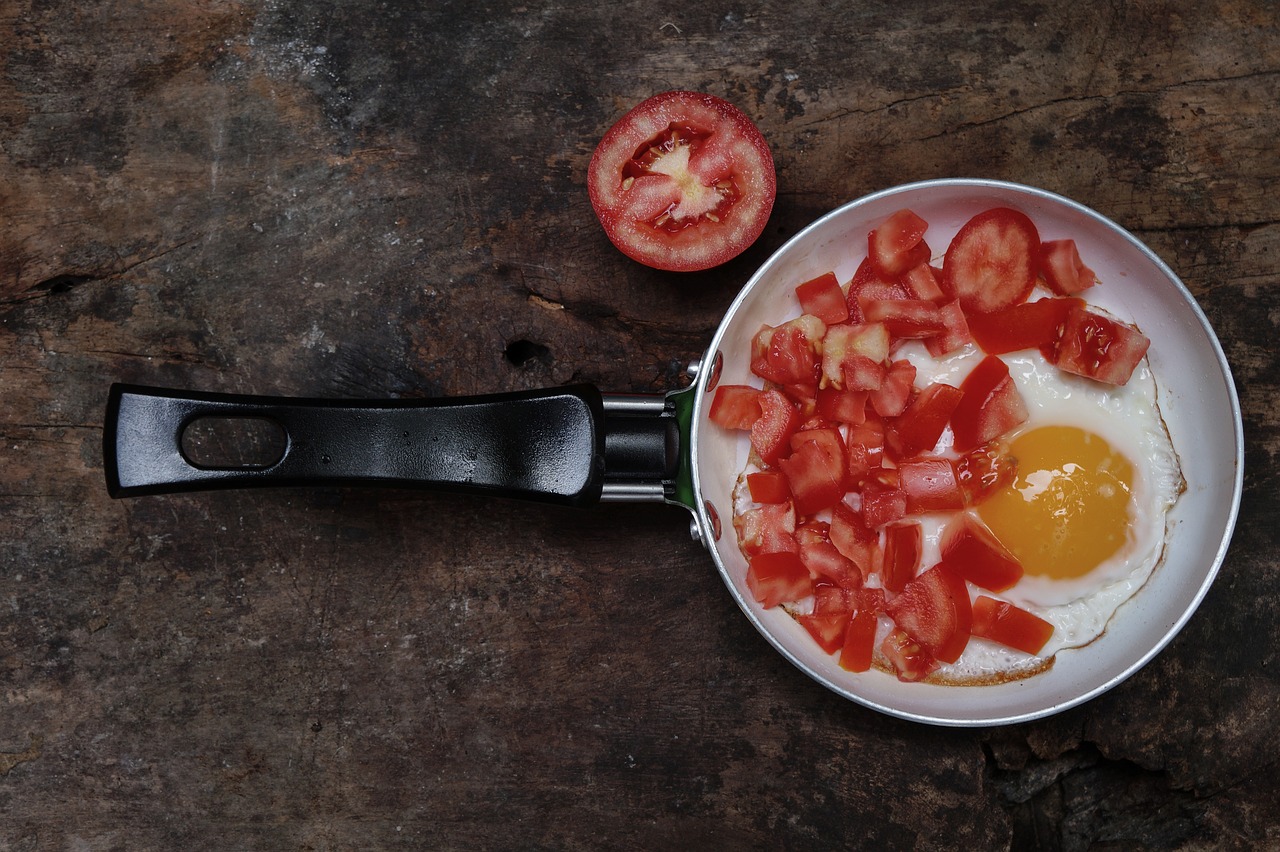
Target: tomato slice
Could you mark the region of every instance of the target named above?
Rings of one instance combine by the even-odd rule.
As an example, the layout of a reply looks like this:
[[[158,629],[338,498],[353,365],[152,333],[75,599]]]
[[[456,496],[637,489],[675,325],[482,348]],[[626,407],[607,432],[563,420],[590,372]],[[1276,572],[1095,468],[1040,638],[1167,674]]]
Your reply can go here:
[[[943,561],[960,576],[980,587],[995,592],[1005,591],[1016,584],[1023,574],[1023,569],[1018,559],[1005,548],[986,525],[969,513],[962,513],[951,520],[944,529],[940,541],[940,548]]]
[[[648,266],[673,271],[704,270],[731,260],[756,241],[766,224],[776,196],[776,177],[772,156],[766,141],[748,117],[730,103],[708,94],[673,90],[653,96],[632,109],[603,135],[588,168],[588,192],[594,209],[610,241],[626,255]]]
[[[716,390],[709,411],[710,420],[723,428],[737,430],[749,430],[761,414],[759,399],[760,391],[753,387],[741,385],[721,385]]]
[[[800,600],[812,594],[813,585],[808,571],[797,554],[786,551],[761,553],[751,558],[746,579],[748,587],[757,601],[767,609],[787,602]]]
[[[1025,301],[1035,284],[1038,276],[1037,257],[1040,245],[1038,232],[1033,222],[1022,212],[1008,208],[995,208],[978,214],[963,225],[953,238],[943,259],[944,288],[960,301],[966,314],[987,313]]]
[[[1057,347],[1045,355],[1060,369],[1098,381],[1115,385],[1125,385],[1150,346],[1150,340],[1135,327],[1077,306],[1067,315]]]
[[[963,380],[960,387],[963,395],[951,418],[955,450],[963,453],[997,438],[1028,419],[1029,412],[1009,373],[1009,367],[999,358],[988,354]]]
[[[968,643],[972,618],[972,611],[968,591],[963,579],[953,573],[946,564],[938,564],[924,572],[907,584],[900,594],[888,604],[888,613],[898,627],[913,639],[930,655],[941,662],[952,663],[957,660]]]
[[[1013,604],[983,595],[978,595],[973,604],[972,623],[972,634],[1033,655],[1038,654],[1053,635],[1054,627],[1051,623]]]
[[[817,316],[830,326],[846,322],[849,318],[848,304],[834,272],[830,272],[796,286],[796,293],[803,313]]]
[[[1082,262],[1075,242],[1071,238],[1041,243],[1037,258],[1039,267],[1047,286],[1059,295],[1071,295],[1082,291],[1096,284],[1096,274]]]
[[[1044,298],[1031,302],[1027,302],[986,314],[976,314],[967,318],[968,329],[981,349],[988,354],[1002,354],[1027,349],[1037,349],[1052,344],[1059,339],[1064,324],[1072,309],[1085,303],[1078,298]]]
[[[762,414],[752,426],[750,432],[750,440],[753,448],[762,461],[768,465],[776,464],[780,456],[789,450],[789,438],[800,427],[800,416],[790,400],[781,392],[772,388],[762,392],[759,397]]]

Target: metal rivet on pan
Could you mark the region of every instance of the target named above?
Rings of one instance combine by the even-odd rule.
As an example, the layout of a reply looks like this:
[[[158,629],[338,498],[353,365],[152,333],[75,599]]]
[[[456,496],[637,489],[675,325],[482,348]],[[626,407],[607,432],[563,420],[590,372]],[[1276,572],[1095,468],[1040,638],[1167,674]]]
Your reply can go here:
[[[711,522],[712,528],[713,541],[719,542],[722,532],[722,525],[717,511],[712,503],[709,501],[704,501],[704,505],[706,513]]]

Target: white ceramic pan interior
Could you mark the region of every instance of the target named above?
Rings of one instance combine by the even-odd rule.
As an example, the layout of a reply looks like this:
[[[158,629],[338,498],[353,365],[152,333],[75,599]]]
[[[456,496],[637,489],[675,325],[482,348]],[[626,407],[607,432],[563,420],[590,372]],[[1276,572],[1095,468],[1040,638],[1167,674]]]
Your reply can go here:
[[[760,268],[733,303],[707,353],[697,383],[692,445],[695,492],[702,497],[697,519],[706,541],[717,527],[721,535],[710,546],[725,583],[745,613],[769,642],[804,672],[841,695],[866,706],[902,718],[943,725],[978,726],[1028,721],[1067,709],[1100,694],[1132,675],[1168,644],[1195,611],[1223,561],[1236,518],[1242,488],[1243,442],[1238,399],[1222,349],[1195,300],[1169,267],[1124,229],[1088,208],[1043,190],[1001,182],[955,179],[910,184],[873,194],[832,211],[796,235]],[[747,563],[737,547],[732,520],[732,489],[747,460],[750,445],[745,433],[727,433],[706,419],[713,383],[761,385],[748,368],[751,339],[762,324],[775,325],[797,314],[794,286],[831,270],[846,284],[865,255],[867,233],[899,208],[911,208],[930,224],[926,237],[936,253],[943,251],[956,230],[974,214],[995,206],[1012,206],[1030,215],[1044,239],[1072,238],[1103,284],[1086,293],[1091,302],[1134,319],[1152,342],[1148,358],[1159,387],[1159,401],[1188,486],[1171,514],[1166,558],[1145,586],[1116,613],[1104,635],[1086,647],[1061,652],[1050,671],[1024,680],[987,686],[942,686],[903,682],[879,670],[856,674],[842,670],[781,607],[766,611],[755,602],[745,583]]]

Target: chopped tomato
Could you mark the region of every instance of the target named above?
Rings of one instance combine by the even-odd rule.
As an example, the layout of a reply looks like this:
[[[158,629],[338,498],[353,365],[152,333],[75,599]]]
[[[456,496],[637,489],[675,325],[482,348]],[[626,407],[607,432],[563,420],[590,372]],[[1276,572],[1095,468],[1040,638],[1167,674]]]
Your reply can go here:
[[[862,424],[849,429],[846,439],[847,474],[849,484],[854,485],[860,484],[872,470],[882,467],[886,437],[883,425],[877,421],[867,421]]]
[[[829,421],[854,425],[865,423],[868,392],[828,387],[816,390],[816,404],[818,413]]]
[[[746,479],[747,484],[752,500],[758,503],[770,504],[783,503],[790,499],[790,494],[785,475],[778,471],[760,471],[749,474]]]
[[[846,295],[846,299],[851,320],[856,323],[865,322],[861,311],[860,300],[909,298],[910,294],[896,277],[881,277],[868,257],[862,261],[851,280]]]
[[[902,275],[901,282],[912,298],[937,302],[944,299],[944,294],[938,281],[937,274],[928,262],[921,262]]]
[[[939,668],[939,661],[922,648],[920,644],[902,629],[895,629],[888,634],[881,645],[881,650],[899,680],[906,682],[914,682],[923,680]]]
[[[904,209],[896,212],[883,223],[869,233],[868,242],[869,248],[868,257],[879,276],[888,279],[896,278],[914,266],[929,260],[930,251],[923,238],[928,226],[927,222],[910,210]]]
[[[1074,298],[1045,298],[1030,302],[1026,302],[986,314],[976,314],[967,318],[967,325],[974,340],[988,354],[1001,354],[1026,349],[1038,349],[1053,344],[1061,335],[1062,327],[1073,308],[1084,304],[1082,300]]]
[[[919,567],[923,543],[922,525],[917,522],[892,524],[885,528],[885,538],[881,576],[883,587],[889,591],[899,593],[914,578]]]
[[[973,506],[980,504],[996,491],[1011,482],[1016,475],[1017,461],[1005,452],[998,443],[989,443],[972,449],[955,462],[956,474],[966,505]]]
[[[1096,282],[1096,274],[1082,262],[1075,242],[1071,239],[1064,239],[1045,242],[1041,244],[1037,257],[1039,268],[1048,287],[1059,295],[1072,295],[1093,286]]]
[[[952,414],[951,421],[955,449],[963,453],[999,437],[1026,420],[1029,414],[1024,402],[1010,375],[1008,366],[999,357],[988,355],[968,374],[961,384],[962,397]]]
[[[824,538],[802,542],[800,546],[800,557],[814,580],[831,583],[842,589],[854,589],[862,586],[862,574],[856,563],[845,556],[828,540]]]
[[[749,430],[761,414],[759,399],[760,390],[752,387],[741,385],[722,385],[717,388],[708,414],[711,421],[726,429]]]
[[[888,485],[869,479],[864,483],[862,492],[863,502],[863,513],[867,524],[874,529],[902,519],[906,513],[906,494],[896,485]]]
[[[916,367],[909,361],[903,359],[891,362],[884,376],[884,380],[878,388],[871,390],[869,400],[872,407],[881,417],[890,417],[899,415],[906,409],[913,389],[916,372]]]
[[[883,591],[879,589],[859,589],[851,595],[853,610],[845,630],[844,640],[839,661],[840,666],[846,670],[856,672],[864,672],[870,669],[873,657],[875,641],[878,624],[878,613],[884,610],[885,604]]]
[[[1025,301],[1036,283],[1038,272],[1037,257],[1040,241],[1036,227],[1024,213],[1008,208],[994,208],[978,214],[963,225],[953,238],[944,257],[944,289],[959,300],[966,314],[988,313]]]
[[[942,457],[922,457],[901,462],[898,468],[901,487],[906,497],[906,513],[910,515],[941,511],[955,511],[964,508],[964,496],[958,481],[953,460]]]
[[[906,585],[902,592],[888,604],[888,613],[898,627],[909,635],[931,656],[942,662],[951,663],[957,660],[968,643],[972,616],[969,594],[963,579],[951,572],[946,564],[939,564],[927,570]]]
[[[1098,381],[1115,385],[1125,385],[1150,346],[1150,340],[1135,327],[1077,306],[1070,313],[1064,323],[1062,334],[1054,351],[1046,355],[1060,369]]]
[[[940,540],[940,549],[943,561],[960,576],[980,587],[995,592],[1005,591],[1016,584],[1023,574],[1023,569],[1018,559],[1005,548],[986,525],[969,513],[961,513],[946,525]]]
[[[921,299],[895,299],[860,302],[863,314],[868,322],[883,323],[892,337],[900,339],[920,339],[932,337],[942,333],[947,327],[941,310],[933,301]]]
[[[710,268],[736,257],[757,239],[765,227],[775,199],[777,178],[768,144],[750,119],[732,104],[711,95],[674,90],[656,95],[637,105],[604,134],[588,166],[588,192],[594,209],[610,241],[626,255],[648,266],[675,271],[692,271]]]
[[[917,394],[904,411],[889,424],[886,434],[887,442],[899,458],[910,458],[920,453],[930,451],[935,447],[964,395],[960,389],[936,381]]]
[[[819,348],[826,331],[826,325],[819,319],[810,315],[804,315],[777,327],[763,327],[753,340],[751,369],[758,376],[781,385],[796,385],[815,384],[818,376]]]
[[[878,546],[878,533],[868,526],[862,513],[851,508],[847,503],[841,502],[834,507],[829,529],[830,540],[839,552],[859,567],[864,579],[873,571]]]
[[[824,651],[831,653],[841,649],[844,643],[846,629],[853,611],[852,597],[850,592],[838,586],[819,584],[814,588],[814,606],[811,614],[797,616],[797,620],[801,623]]]
[[[855,379],[853,388],[848,384],[845,375],[847,365],[856,362],[869,364],[880,375],[883,371],[881,365],[888,357],[891,341],[887,327],[878,323],[860,323],[829,326],[822,342],[822,376],[824,386],[844,387],[856,390],[866,390],[878,385],[878,379],[870,386],[858,386],[866,383]]]
[[[763,505],[735,515],[734,522],[741,549],[749,558],[763,552],[798,552],[799,546],[795,536],[797,529],[795,513],[792,504],[788,503]]]
[[[796,286],[796,293],[803,313],[816,316],[829,326],[846,322],[849,318],[849,311],[845,296],[834,273],[829,272]]]
[[[958,301],[953,300],[942,305],[940,311],[944,330],[924,340],[928,353],[937,358],[958,350],[973,340],[967,319]]]
[[[867,357],[855,354],[846,356],[841,365],[841,374],[843,387],[850,390],[877,392],[884,386],[887,371],[885,363],[881,361],[874,361]]]
[[[972,634],[1033,655],[1038,654],[1054,633],[1054,626],[1049,622],[1013,604],[979,594],[973,604]]]
[[[813,585],[809,573],[795,552],[767,552],[753,556],[750,560],[747,576],[748,587],[757,601],[767,609],[780,604],[803,599],[812,593]]]
[[[844,448],[838,430],[827,429],[798,432],[792,438],[793,450],[789,456],[778,459],[778,465],[786,476],[796,510],[800,515],[809,515],[830,507],[840,500],[846,492]]]
[[[753,448],[762,461],[768,465],[775,465],[782,454],[789,450],[789,442],[791,435],[800,427],[800,415],[787,397],[778,390],[771,389],[762,392],[759,397],[762,414],[752,426],[750,432],[750,440]]]

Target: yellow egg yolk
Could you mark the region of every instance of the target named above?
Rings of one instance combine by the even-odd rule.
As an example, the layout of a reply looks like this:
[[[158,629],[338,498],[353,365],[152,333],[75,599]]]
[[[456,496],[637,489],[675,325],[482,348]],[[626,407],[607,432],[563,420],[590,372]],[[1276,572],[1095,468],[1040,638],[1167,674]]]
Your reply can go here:
[[[1132,513],[1133,464],[1098,435],[1076,427],[1050,426],[1031,430],[1013,439],[1008,452],[1017,462],[1017,476],[978,508],[979,515],[1004,546],[1019,559],[1026,573],[1062,580],[1083,576],[1119,551],[1126,544]]]

